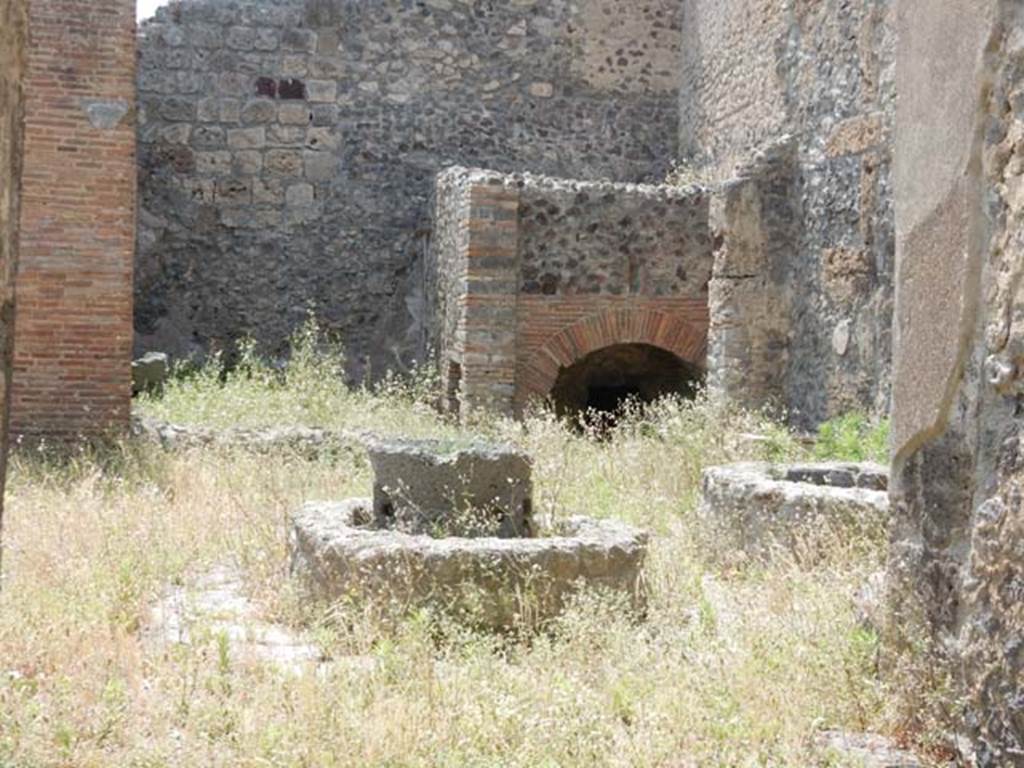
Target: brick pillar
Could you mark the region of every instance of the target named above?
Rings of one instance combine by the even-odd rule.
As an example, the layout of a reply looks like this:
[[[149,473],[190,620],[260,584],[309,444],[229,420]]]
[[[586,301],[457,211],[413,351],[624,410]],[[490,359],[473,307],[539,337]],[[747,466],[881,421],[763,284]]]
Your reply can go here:
[[[25,68],[25,47],[27,35],[26,0],[0,0],[0,537],[2,537],[3,499],[6,470],[10,383],[11,379],[14,308],[14,278],[17,262],[19,206],[19,191],[22,161],[23,135],[23,101],[22,86]]]
[[[457,334],[462,353],[461,388],[459,395],[462,406],[469,409],[486,409],[506,414],[512,414],[516,360],[516,300],[518,285],[518,191],[505,185],[484,183],[471,186],[465,283],[462,299],[464,303]]]
[[[780,406],[785,400],[785,376],[788,359],[790,324],[790,305],[785,261],[796,251],[795,216],[792,188],[794,176],[793,144],[785,142],[763,152],[738,178],[725,182],[713,200],[711,217],[717,245],[709,289],[710,323],[708,346],[708,389],[712,397],[722,398],[747,409]]]
[[[19,309],[12,395],[12,425],[16,432],[59,435],[94,434],[126,425],[131,411],[132,278],[135,211],[135,4],[133,0],[32,0],[29,11],[30,44],[26,85],[26,132],[18,284]]]

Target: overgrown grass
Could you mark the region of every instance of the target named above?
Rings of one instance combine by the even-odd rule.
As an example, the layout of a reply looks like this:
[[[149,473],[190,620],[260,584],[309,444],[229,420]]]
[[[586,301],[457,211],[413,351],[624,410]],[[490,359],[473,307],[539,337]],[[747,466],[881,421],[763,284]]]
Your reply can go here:
[[[709,464],[744,459],[784,459],[801,453],[787,431],[760,416],[726,411],[709,403],[666,401],[628,416],[601,438],[569,428],[543,410],[519,423],[497,419],[472,426],[473,431],[520,445],[535,457],[536,506],[549,519],[579,512],[627,519],[655,532],[647,572],[651,606],[644,622],[633,622],[610,601],[587,596],[548,633],[516,639],[482,635],[422,613],[389,630],[364,614],[305,604],[285,572],[285,535],[288,512],[304,500],[369,494],[371,480],[364,456],[344,453],[312,461],[288,454],[263,455],[211,449],[172,453],[136,444],[59,460],[24,450],[12,459],[4,588],[0,598],[0,766],[524,766],[804,766],[821,764],[811,739],[817,729],[885,730],[894,726],[874,667],[878,639],[858,623],[853,597],[884,559],[884,541],[838,541],[812,569],[787,558],[740,570],[721,571],[692,514],[701,470]],[[142,402],[145,413],[169,419],[216,425],[298,423],[444,436],[463,432],[430,410],[431,391],[421,381],[353,391],[339,383],[336,355],[319,353],[311,336],[306,359],[298,354],[287,371],[277,371],[249,354],[234,376],[211,367],[172,383],[163,399]],[[240,662],[216,636],[189,646],[159,649],[143,642],[148,607],[169,583],[184,583],[225,560],[241,566],[250,592],[268,618],[312,629],[334,662],[323,673],[298,676]],[[373,664],[346,663],[363,656]]]
[[[847,461],[873,461],[881,463],[888,463],[889,437],[889,420],[875,420],[862,412],[851,412],[832,419],[819,426],[814,452],[815,456],[820,459]]]

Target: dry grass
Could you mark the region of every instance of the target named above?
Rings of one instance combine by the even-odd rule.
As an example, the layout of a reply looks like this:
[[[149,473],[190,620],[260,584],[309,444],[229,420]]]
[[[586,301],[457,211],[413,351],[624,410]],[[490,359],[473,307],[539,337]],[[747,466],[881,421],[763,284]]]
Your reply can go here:
[[[316,461],[213,450],[166,454],[149,447],[131,446],[59,461],[25,450],[14,457],[9,491],[6,572],[0,603],[0,767],[87,766],[802,766],[823,764],[810,743],[819,728],[885,729],[884,692],[874,673],[876,638],[856,624],[853,594],[882,563],[882,542],[837,540],[818,566],[804,570],[783,557],[769,565],[724,572],[715,567],[691,515],[699,470],[711,462],[792,455],[797,449],[784,432],[755,417],[722,412],[706,404],[666,403],[600,441],[567,429],[547,415],[481,426],[489,435],[516,442],[534,454],[540,509],[555,516],[579,512],[620,516],[656,531],[648,572],[652,607],[645,623],[630,622],[609,601],[590,596],[547,633],[518,639],[478,635],[426,614],[412,617],[393,632],[362,616],[303,604],[285,573],[285,527],[288,511],[303,500],[369,493],[370,479],[364,457],[344,454]],[[241,565],[251,592],[268,617],[311,628],[331,657],[369,656],[374,665],[338,663],[302,677],[237,661],[215,635],[191,646],[157,650],[141,641],[148,606],[168,583],[182,582],[227,559]],[[295,403],[300,380],[271,384],[261,374],[243,385],[181,384],[147,409],[170,417],[200,416],[209,422],[310,421],[451,436],[458,430],[434,417],[409,389],[351,393],[326,380],[301,384],[305,405]],[[768,441],[750,441],[750,432],[771,436]]]

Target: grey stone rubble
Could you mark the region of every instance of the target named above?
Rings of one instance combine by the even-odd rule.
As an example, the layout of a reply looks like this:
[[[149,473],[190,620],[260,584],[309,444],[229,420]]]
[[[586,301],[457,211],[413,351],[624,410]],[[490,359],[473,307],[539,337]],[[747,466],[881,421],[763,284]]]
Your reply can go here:
[[[323,661],[323,654],[317,646],[286,626],[267,622],[260,617],[258,608],[245,594],[241,576],[233,566],[221,565],[211,569],[190,585],[170,587],[151,609],[144,631],[144,638],[158,650],[175,644],[196,645],[223,636],[227,640],[230,659],[241,663],[268,663],[288,672],[304,672],[314,668]]]
[[[898,748],[891,740],[881,735],[830,730],[818,733],[815,738],[815,743],[828,759],[842,759],[844,765],[848,763],[863,768],[925,768],[926,764],[909,751]]]
[[[341,449],[361,449],[372,436],[363,432],[299,426],[284,427],[250,428],[239,427],[222,429],[166,422],[136,416],[132,419],[131,434],[136,439],[157,444],[168,450],[179,450],[203,447],[242,448],[259,452],[290,450],[314,457],[326,451]]]
[[[169,357],[164,353],[158,352],[149,352],[132,362],[132,383],[133,395],[145,392],[159,392],[165,383],[170,371]]]
[[[779,547],[796,552],[805,538],[836,528],[878,530],[888,522],[887,470],[879,465],[838,463],[775,465],[764,463],[742,463],[709,468],[703,473],[698,514],[708,525],[749,554],[763,557]]]

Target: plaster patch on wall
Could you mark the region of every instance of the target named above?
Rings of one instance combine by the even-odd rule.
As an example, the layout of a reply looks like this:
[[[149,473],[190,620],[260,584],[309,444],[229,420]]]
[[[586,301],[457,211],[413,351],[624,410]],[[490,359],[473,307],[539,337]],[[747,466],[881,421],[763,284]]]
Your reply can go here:
[[[82,99],[81,105],[91,125],[100,130],[111,130],[117,127],[128,113],[129,106],[126,100],[106,100]]]

